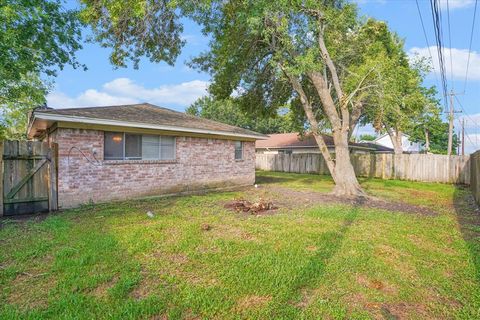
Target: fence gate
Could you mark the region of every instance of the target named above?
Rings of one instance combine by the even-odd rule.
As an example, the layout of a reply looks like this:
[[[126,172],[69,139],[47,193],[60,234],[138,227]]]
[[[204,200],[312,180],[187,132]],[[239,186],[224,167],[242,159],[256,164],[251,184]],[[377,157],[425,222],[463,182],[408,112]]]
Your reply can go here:
[[[57,195],[57,167],[58,149],[56,144],[49,144],[45,142],[29,141],[0,141],[0,149],[2,156],[0,163],[0,169],[3,174],[3,180],[0,184],[0,202],[2,211],[0,213],[6,216],[37,213],[57,210],[58,206]]]

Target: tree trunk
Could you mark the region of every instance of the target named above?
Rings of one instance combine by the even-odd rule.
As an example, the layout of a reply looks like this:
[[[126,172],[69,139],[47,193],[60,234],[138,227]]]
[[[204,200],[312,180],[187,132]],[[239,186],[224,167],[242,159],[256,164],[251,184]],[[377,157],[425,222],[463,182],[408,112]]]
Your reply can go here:
[[[425,145],[426,153],[429,153],[430,149],[430,144],[429,133],[428,129],[425,129]]]
[[[387,133],[388,133],[390,137],[394,148],[394,152],[396,155],[401,154],[403,154],[402,137],[402,132],[399,130],[394,130],[390,128],[387,128]]]
[[[351,160],[348,143],[348,132],[342,131],[333,132],[333,136],[335,145],[335,165],[332,173],[335,183],[334,194],[338,196],[353,196],[357,197],[366,195],[362,189],[357,179]]]

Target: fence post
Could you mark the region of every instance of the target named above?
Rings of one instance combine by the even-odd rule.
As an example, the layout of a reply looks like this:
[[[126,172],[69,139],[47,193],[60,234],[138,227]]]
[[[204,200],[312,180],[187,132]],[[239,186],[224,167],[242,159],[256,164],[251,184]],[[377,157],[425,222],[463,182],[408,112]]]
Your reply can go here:
[[[50,177],[49,186],[49,211],[56,211],[58,208],[58,190],[57,186],[58,180],[57,181],[58,171],[57,173],[58,167],[58,146],[55,142],[49,145],[51,154],[51,158],[49,168],[49,179]]]

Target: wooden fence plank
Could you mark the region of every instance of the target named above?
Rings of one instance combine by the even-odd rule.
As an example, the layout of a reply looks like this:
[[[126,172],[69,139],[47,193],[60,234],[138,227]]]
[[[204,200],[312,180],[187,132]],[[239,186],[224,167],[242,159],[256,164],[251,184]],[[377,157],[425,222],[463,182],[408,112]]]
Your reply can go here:
[[[385,154],[353,154],[351,158],[354,169],[358,176],[379,178],[386,179],[396,179],[417,181],[451,183],[470,184],[473,166],[470,165],[470,156],[451,156],[450,159],[445,155],[405,154],[401,155]],[[328,168],[325,161],[321,155],[316,153],[308,154],[256,154],[256,168],[261,170],[306,173],[310,173],[329,174]]]
[[[29,171],[26,175],[24,175],[22,179],[10,190],[6,196],[7,199],[12,199],[27,182],[31,179],[33,175],[45,165],[47,161],[48,160],[44,159],[39,162],[32,168]]]
[[[49,144],[45,142],[35,141],[0,141],[0,154],[2,154],[0,161],[0,170],[3,169],[0,194],[0,213],[7,215],[42,212],[58,209],[57,182],[58,171],[57,166],[57,159],[58,149],[56,145],[51,148]]]

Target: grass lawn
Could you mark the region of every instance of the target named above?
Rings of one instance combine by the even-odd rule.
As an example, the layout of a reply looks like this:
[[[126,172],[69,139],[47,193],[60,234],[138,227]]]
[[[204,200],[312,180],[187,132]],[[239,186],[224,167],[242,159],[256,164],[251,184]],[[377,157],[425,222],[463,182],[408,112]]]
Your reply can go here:
[[[3,220],[0,230],[0,319],[7,319],[120,319],[349,319],[480,319],[480,221],[468,189],[448,185],[386,180],[361,180],[362,184],[369,194],[377,198],[430,210],[433,214],[405,212],[384,210],[363,205],[318,201],[317,195],[330,191],[333,185],[331,179],[325,176],[257,172],[258,189],[252,188],[237,192],[213,193],[205,195],[150,199],[88,206],[51,215],[42,220],[16,221]],[[258,216],[233,212],[224,208],[225,203],[235,198],[256,199],[260,197],[271,200],[280,207],[275,212]],[[156,214],[153,219],[145,215],[148,210]]]

